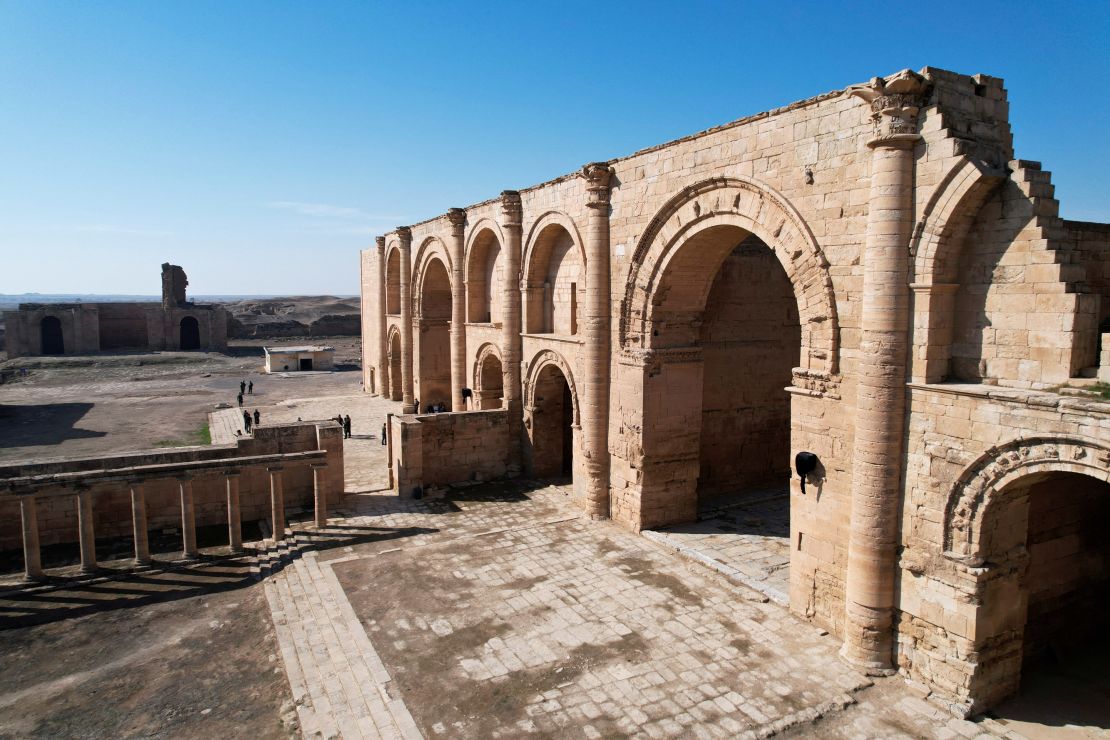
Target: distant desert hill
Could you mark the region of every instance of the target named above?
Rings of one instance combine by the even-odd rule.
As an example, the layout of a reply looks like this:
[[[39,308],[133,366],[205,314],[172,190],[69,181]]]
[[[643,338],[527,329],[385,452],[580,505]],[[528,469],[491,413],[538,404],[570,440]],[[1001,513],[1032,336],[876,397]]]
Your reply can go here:
[[[356,297],[312,296],[293,296],[270,298],[253,298],[222,303],[230,315],[228,330],[229,338],[241,339],[250,338],[331,336],[356,336],[360,334],[360,299]]]

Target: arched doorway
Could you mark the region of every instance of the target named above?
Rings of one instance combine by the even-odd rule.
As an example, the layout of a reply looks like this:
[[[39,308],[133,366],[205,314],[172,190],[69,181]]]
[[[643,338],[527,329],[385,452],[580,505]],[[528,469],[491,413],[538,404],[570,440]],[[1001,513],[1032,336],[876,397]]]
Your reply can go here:
[[[479,357],[478,375],[476,387],[480,400],[479,408],[484,410],[501,408],[503,399],[503,373],[501,360],[494,351],[488,351]]]
[[[393,331],[391,335],[389,349],[389,363],[387,392],[390,399],[398,402],[403,400],[402,381],[402,352],[399,332]]]
[[[47,316],[42,319],[40,327],[41,339],[41,352],[45,355],[59,355],[64,354],[64,342],[61,321],[57,317],[51,316]]]
[[[567,227],[560,222],[546,224],[539,232],[529,250],[525,267],[525,286],[524,290],[525,326],[526,333],[545,333],[563,335],[574,335],[578,334],[579,308],[585,293],[584,260],[581,251]]]
[[[1054,704],[1069,701],[1078,692],[1110,692],[1110,673],[1104,660],[1110,657],[1110,642],[1105,635],[1110,623],[1110,539],[1105,536],[1110,523],[1110,483],[1078,472],[1043,472],[1024,476],[1004,487],[984,515],[982,537],[987,564],[1012,564],[1012,599],[983,599],[977,623],[1004,626],[998,637],[1008,634],[1021,645],[1011,648],[1012,659],[1001,662],[1006,669],[986,678],[1007,687],[988,702],[1011,695],[1016,703],[1046,699]]]
[[[419,340],[414,392],[423,407],[443,404],[447,409],[451,409],[450,346],[450,324],[452,309],[451,287],[448,272],[442,260],[433,257],[426,263],[421,282],[419,312]]]
[[[575,401],[567,378],[558,365],[550,363],[544,365],[537,374],[533,383],[531,402],[531,458],[532,476],[539,478],[572,477],[574,460]]]
[[[185,316],[180,323],[180,349],[184,351],[200,350],[200,335],[199,324],[196,318],[191,316]]]

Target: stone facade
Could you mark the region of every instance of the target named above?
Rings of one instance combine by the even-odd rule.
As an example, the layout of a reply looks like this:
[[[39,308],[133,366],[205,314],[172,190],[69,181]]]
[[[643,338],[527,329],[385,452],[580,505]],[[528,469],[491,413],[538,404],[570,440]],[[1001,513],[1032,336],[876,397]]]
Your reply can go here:
[[[485,454],[507,460],[506,475],[571,474],[575,500],[585,514],[640,529],[694,520],[700,502],[769,487],[789,488],[791,520],[790,608],[842,637],[844,659],[873,674],[901,670],[961,714],[980,709],[1017,689],[1025,635],[1046,629],[1036,605],[1054,561],[1032,562],[1035,542],[1085,542],[1074,529],[1096,506],[1094,493],[1058,516],[1059,532],[1041,532],[1028,522],[1053,516],[1077,475],[1110,494],[1110,403],[1059,395],[1060,385],[1098,373],[1099,327],[1109,307],[1107,226],[1060,220],[1048,171],[1014,156],[1003,81],[928,68],[875,79],[648,149],[391,232],[361,254],[365,389],[403,402],[405,415],[431,402],[452,409],[501,407],[507,414],[504,448],[492,437]],[[804,493],[790,467],[798,451],[815,452],[818,464]],[[403,415],[395,428],[394,472],[401,476],[407,454]],[[1074,587],[1084,592],[1106,586],[1096,577]]]
[[[192,350],[221,351],[226,349],[228,314],[221,306],[189,303],[185,297],[186,275],[180,266],[162,264],[162,303],[138,303],[124,302],[61,304],[20,304],[18,311],[4,312],[8,358],[47,355],[76,355],[119,350]]]

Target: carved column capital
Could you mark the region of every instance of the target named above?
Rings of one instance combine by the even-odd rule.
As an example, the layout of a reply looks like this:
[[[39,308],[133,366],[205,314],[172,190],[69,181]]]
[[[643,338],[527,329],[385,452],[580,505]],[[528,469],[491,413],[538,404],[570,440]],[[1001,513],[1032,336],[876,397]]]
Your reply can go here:
[[[379,252],[384,252],[385,241],[386,241],[384,236],[379,236],[375,238],[377,250]]]
[[[588,206],[593,207],[608,206],[610,198],[610,182],[615,170],[606,162],[592,162],[583,166],[578,175],[587,181],[587,191],[589,195]]]
[[[464,209],[460,208],[449,208],[446,215],[454,233],[461,233],[465,224],[466,218],[466,213]]]
[[[501,192],[501,204],[503,223],[510,226],[519,226],[522,222],[522,205],[519,192],[514,190],[506,190]]]
[[[848,87],[846,92],[870,103],[876,138],[867,143],[871,147],[890,147],[895,148],[911,146],[921,138],[917,133],[918,113],[932,87],[927,79],[911,70],[906,69],[886,78],[875,77],[869,83]]]
[[[411,245],[412,237],[412,233],[410,227],[406,226],[398,226],[395,230],[399,240],[402,244],[403,247],[407,247]]]

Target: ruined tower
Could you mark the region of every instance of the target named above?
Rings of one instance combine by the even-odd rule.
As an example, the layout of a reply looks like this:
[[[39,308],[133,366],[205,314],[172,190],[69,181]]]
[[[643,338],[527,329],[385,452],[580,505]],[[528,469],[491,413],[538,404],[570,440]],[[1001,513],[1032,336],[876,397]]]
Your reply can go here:
[[[182,267],[163,262],[162,266],[162,303],[164,309],[180,308],[188,306],[186,298],[186,287],[188,283],[187,277]]]

